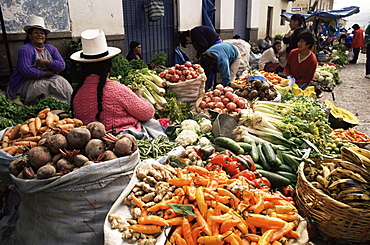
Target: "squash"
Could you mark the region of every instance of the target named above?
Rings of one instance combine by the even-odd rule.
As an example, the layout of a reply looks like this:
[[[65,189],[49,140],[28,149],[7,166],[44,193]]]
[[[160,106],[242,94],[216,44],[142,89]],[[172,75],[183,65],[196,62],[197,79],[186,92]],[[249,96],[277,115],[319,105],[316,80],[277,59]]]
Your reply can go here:
[[[354,114],[349,111],[345,109],[336,107],[333,103],[328,100],[325,100],[324,103],[330,107],[329,121],[330,125],[333,129],[341,128],[346,129],[351,128],[359,124],[359,120],[358,119]]]

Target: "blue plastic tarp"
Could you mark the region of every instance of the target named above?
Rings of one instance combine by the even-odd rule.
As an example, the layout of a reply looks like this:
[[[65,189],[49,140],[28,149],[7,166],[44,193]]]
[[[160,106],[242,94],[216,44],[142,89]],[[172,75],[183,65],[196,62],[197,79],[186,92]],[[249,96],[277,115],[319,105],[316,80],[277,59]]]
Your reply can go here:
[[[305,17],[306,21],[312,21],[320,19],[329,21],[331,19],[338,19],[352,15],[360,12],[360,11],[359,7],[355,6],[350,6],[352,7],[346,7],[339,10],[335,10],[319,11],[310,12],[307,14],[301,14]],[[289,21],[291,16],[295,13],[289,13],[285,12],[281,14],[281,18],[282,17]]]

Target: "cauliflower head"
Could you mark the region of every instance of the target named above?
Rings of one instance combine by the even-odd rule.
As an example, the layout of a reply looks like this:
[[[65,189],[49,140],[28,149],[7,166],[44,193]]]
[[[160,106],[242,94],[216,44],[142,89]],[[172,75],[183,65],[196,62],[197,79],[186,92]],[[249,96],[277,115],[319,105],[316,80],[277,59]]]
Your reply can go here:
[[[204,118],[203,118],[199,121],[200,131],[205,134],[211,132],[212,128],[212,124],[211,120]]]
[[[181,122],[181,129],[184,130],[189,130],[193,131],[197,133],[200,132],[200,127],[198,123],[194,120],[190,119],[188,119]]]
[[[200,138],[198,143],[202,145],[206,145],[211,144],[210,140],[206,137],[202,137]]]
[[[183,146],[185,146],[193,144],[198,141],[198,134],[195,132],[191,130],[185,130],[187,129],[183,130],[182,130],[175,140],[175,141]]]

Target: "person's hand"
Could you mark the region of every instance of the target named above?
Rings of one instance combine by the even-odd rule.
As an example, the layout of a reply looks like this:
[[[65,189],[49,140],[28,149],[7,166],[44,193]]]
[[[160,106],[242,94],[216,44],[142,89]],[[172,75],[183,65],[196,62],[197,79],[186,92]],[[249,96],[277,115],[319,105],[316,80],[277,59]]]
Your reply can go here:
[[[50,77],[54,75],[54,72],[52,71],[44,71],[44,77]]]
[[[50,65],[50,61],[43,59],[36,59],[36,65],[42,67],[46,67]]]
[[[143,94],[142,90],[138,89],[136,89],[133,91],[138,97],[142,98],[142,94]]]

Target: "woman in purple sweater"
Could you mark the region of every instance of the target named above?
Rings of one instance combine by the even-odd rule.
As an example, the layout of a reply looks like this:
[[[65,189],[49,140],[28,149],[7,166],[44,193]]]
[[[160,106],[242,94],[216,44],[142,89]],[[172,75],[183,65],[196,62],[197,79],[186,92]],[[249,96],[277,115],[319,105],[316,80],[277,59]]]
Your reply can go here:
[[[23,98],[25,104],[29,104],[40,98],[52,97],[66,103],[70,103],[71,94],[73,90],[69,82],[64,78],[56,73],[65,70],[65,62],[62,58],[57,49],[53,46],[45,43],[47,34],[51,31],[45,29],[43,17],[32,16],[30,20],[30,24],[25,26],[24,29],[27,34],[25,44],[19,48],[18,55],[18,59],[15,71],[10,78],[10,82],[7,91],[7,98],[14,101],[17,97]]]

